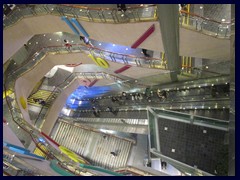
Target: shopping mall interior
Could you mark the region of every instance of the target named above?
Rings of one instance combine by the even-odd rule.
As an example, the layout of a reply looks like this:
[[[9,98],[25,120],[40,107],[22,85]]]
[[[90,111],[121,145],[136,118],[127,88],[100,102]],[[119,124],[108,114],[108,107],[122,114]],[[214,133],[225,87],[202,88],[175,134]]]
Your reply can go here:
[[[235,4],[3,4],[3,176],[231,176],[235,175]]]

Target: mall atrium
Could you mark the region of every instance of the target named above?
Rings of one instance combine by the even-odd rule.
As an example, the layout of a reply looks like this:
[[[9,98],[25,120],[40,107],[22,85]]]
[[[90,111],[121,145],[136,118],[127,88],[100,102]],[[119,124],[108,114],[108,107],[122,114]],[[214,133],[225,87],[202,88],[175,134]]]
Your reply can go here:
[[[235,175],[235,4],[3,4],[3,176],[231,176]]]

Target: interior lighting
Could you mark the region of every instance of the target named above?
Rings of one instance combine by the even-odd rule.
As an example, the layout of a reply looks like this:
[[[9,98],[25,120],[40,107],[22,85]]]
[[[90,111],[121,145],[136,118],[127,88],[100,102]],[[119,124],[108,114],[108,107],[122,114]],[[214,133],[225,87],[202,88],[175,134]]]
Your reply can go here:
[[[54,10],[54,8],[50,9],[53,10]]]
[[[53,39],[50,38],[49,40],[51,41]]]
[[[83,9],[80,9],[80,13],[82,10]]]
[[[223,22],[225,22],[225,19],[220,20]]]
[[[195,111],[197,108],[198,107],[195,107]]]
[[[43,36],[45,37],[47,35],[44,34]]]
[[[200,9],[203,9],[203,6],[200,6]]]
[[[148,9],[147,7],[145,11],[148,11]]]
[[[31,42],[29,42],[29,45],[31,45]]]
[[[75,41],[72,40],[71,42],[73,43]]]
[[[128,48],[125,49],[128,50]]]
[[[101,43],[99,43],[99,46],[101,46]]]
[[[207,109],[212,109],[210,107]]]
[[[19,129],[21,127],[18,126],[17,128]]]
[[[38,42],[35,43],[38,44]]]
[[[112,45],[115,46],[115,44]]]
[[[206,66],[206,69],[208,69],[208,66]]]
[[[185,67],[182,67],[182,71],[184,68]]]
[[[6,125],[10,124],[8,123],[7,121]]]
[[[200,88],[201,88],[201,86],[197,86]]]
[[[139,5],[142,6],[143,6],[143,4]]]
[[[222,108],[225,109],[225,107]]]
[[[125,14],[121,14],[121,17],[125,16],[123,15]]]
[[[214,84],[211,85],[214,86]]]
[[[59,41],[57,38],[57,43]]]
[[[224,83],[227,84],[228,84],[228,82]]]

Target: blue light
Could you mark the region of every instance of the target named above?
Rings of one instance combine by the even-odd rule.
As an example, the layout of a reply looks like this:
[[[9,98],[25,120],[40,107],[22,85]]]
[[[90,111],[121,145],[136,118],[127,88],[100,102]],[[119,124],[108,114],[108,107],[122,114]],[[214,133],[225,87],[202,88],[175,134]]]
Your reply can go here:
[[[39,141],[43,143],[47,142],[42,138],[38,138]]]
[[[97,97],[98,97],[107,93],[111,91],[112,89],[112,87],[108,86],[98,86],[88,87],[88,88],[84,86],[79,86],[68,98],[66,102],[66,105],[68,108],[75,109],[79,107],[89,107],[92,105],[87,101],[82,101],[83,98],[84,99],[91,99]],[[80,102],[81,100],[81,103],[78,102]]]

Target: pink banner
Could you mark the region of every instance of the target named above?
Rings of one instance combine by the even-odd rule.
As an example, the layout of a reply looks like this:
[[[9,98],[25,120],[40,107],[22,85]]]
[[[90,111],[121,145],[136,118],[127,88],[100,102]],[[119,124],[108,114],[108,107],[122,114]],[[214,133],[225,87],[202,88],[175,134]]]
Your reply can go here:
[[[146,40],[155,30],[155,25],[153,24],[139,39],[130,47],[133,48],[137,48],[144,40],[145,42],[145,38]]]

